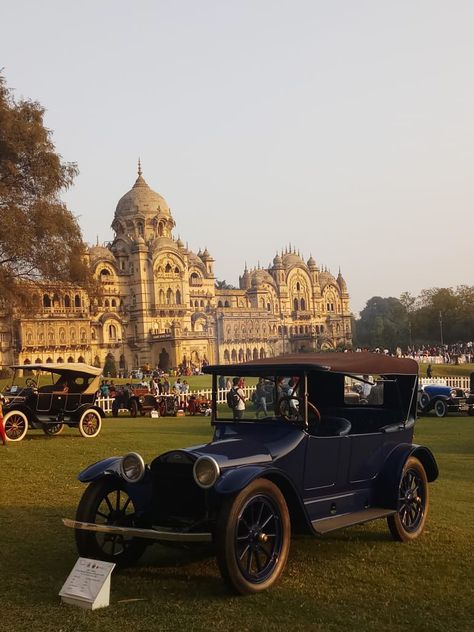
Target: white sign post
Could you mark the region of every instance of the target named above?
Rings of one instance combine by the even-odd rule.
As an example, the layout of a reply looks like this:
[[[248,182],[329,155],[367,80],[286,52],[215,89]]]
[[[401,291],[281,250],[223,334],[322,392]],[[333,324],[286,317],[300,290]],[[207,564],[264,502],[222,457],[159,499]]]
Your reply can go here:
[[[111,574],[116,564],[87,558],[80,557],[71,572],[59,593],[63,602],[84,608],[93,610],[99,608],[109,606],[110,594]]]

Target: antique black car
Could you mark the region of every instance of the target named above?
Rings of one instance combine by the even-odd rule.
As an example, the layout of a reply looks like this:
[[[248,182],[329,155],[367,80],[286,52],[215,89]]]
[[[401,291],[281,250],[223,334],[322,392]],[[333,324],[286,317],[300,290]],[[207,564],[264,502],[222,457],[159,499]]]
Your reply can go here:
[[[25,436],[29,427],[42,430],[48,435],[57,435],[63,430],[64,426],[77,427],[81,435],[86,438],[92,438],[99,434],[104,411],[95,404],[100,377],[101,369],[80,363],[57,364],[47,363],[43,364],[16,365],[11,367],[14,371],[11,383],[4,392],[3,418],[6,437],[10,441],[21,441]],[[20,377],[23,372],[27,375],[26,380]]]
[[[418,366],[415,361],[367,353],[298,355],[252,361],[244,364],[206,367],[205,372],[213,375],[212,424],[215,432],[209,444],[164,452],[146,465],[141,456],[133,452],[98,462],[79,473],[79,480],[89,484],[79,504],[75,520],[64,520],[65,525],[75,528],[77,547],[82,556],[129,564],[136,561],[147,545],[155,541],[213,542],[221,574],[232,590],[244,595],[270,588],[281,574],[288,558],[291,532],[320,534],[385,517],[393,538],[405,542],[416,539],[424,530],[429,504],[428,484],[439,476],[436,461],[429,449],[412,443],[417,403]],[[232,398],[219,399],[219,375],[236,375],[241,403],[231,409],[228,403]],[[256,419],[257,410],[246,397],[258,378],[274,395],[265,399],[264,416]],[[371,388],[370,398],[353,397],[360,380]]]
[[[418,406],[420,414],[426,414],[433,411],[437,417],[445,417],[449,412],[466,413],[472,416],[474,413],[474,394],[471,394],[463,389],[458,387],[454,387],[438,384],[429,384],[424,386],[419,390],[418,399]]]

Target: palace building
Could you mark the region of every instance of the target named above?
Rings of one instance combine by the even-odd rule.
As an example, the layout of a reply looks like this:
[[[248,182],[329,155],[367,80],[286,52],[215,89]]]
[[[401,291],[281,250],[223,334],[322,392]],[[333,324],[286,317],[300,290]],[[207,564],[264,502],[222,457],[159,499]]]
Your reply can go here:
[[[229,363],[302,351],[333,349],[351,344],[351,318],[347,286],[340,272],[336,278],[326,269],[320,269],[312,256],[306,263],[291,246],[276,254],[269,268],[245,269],[239,280],[239,289],[226,289],[216,286],[214,260],[207,249],[194,253],[172,234],[176,224],[164,198],[150,188],[144,179],[139,165],[138,176],[132,188],[118,202],[112,224],[113,240],[107,245],[89,247],[87,255],[102,289],[99,299],[92,299],[81,289],[63,284],[36,284],[31,290],[38,293],[40,308],[37,314],[16,314],[8,319],[0,304],[0,364],[50,362],[82,362],[103,366],[108,356],[114,359],[117,367],[127,371],[144,366],[167,369],[180,365],[199,366],[203,363]]]

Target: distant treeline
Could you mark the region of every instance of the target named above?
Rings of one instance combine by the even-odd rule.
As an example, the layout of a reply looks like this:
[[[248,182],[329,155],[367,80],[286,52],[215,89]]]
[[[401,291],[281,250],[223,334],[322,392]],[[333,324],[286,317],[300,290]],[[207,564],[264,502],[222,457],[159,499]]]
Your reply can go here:
[[[375,296],[368,300],[366,306],[360,313],[360,318],[355,320],[353,340],[355,347],[382,348],[393,349],[398,346],[404,349],[420,345],[451,344],[474,339],[474,286],[461,285],[455,288],[435,288],[423,290],[417,297],[407,292],[403,293],[400,298]]]

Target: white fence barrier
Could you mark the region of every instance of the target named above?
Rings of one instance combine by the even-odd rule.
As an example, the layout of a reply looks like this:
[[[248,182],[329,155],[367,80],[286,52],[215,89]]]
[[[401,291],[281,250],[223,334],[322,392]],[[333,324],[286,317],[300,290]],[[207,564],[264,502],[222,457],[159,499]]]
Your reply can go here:
[[[468,391],[470,384],[470,378],[466,376],[446,376],[444,377],[420,378],[420,385],[435,384],[444,385],[449,386],[455,388],[461,388]]]

